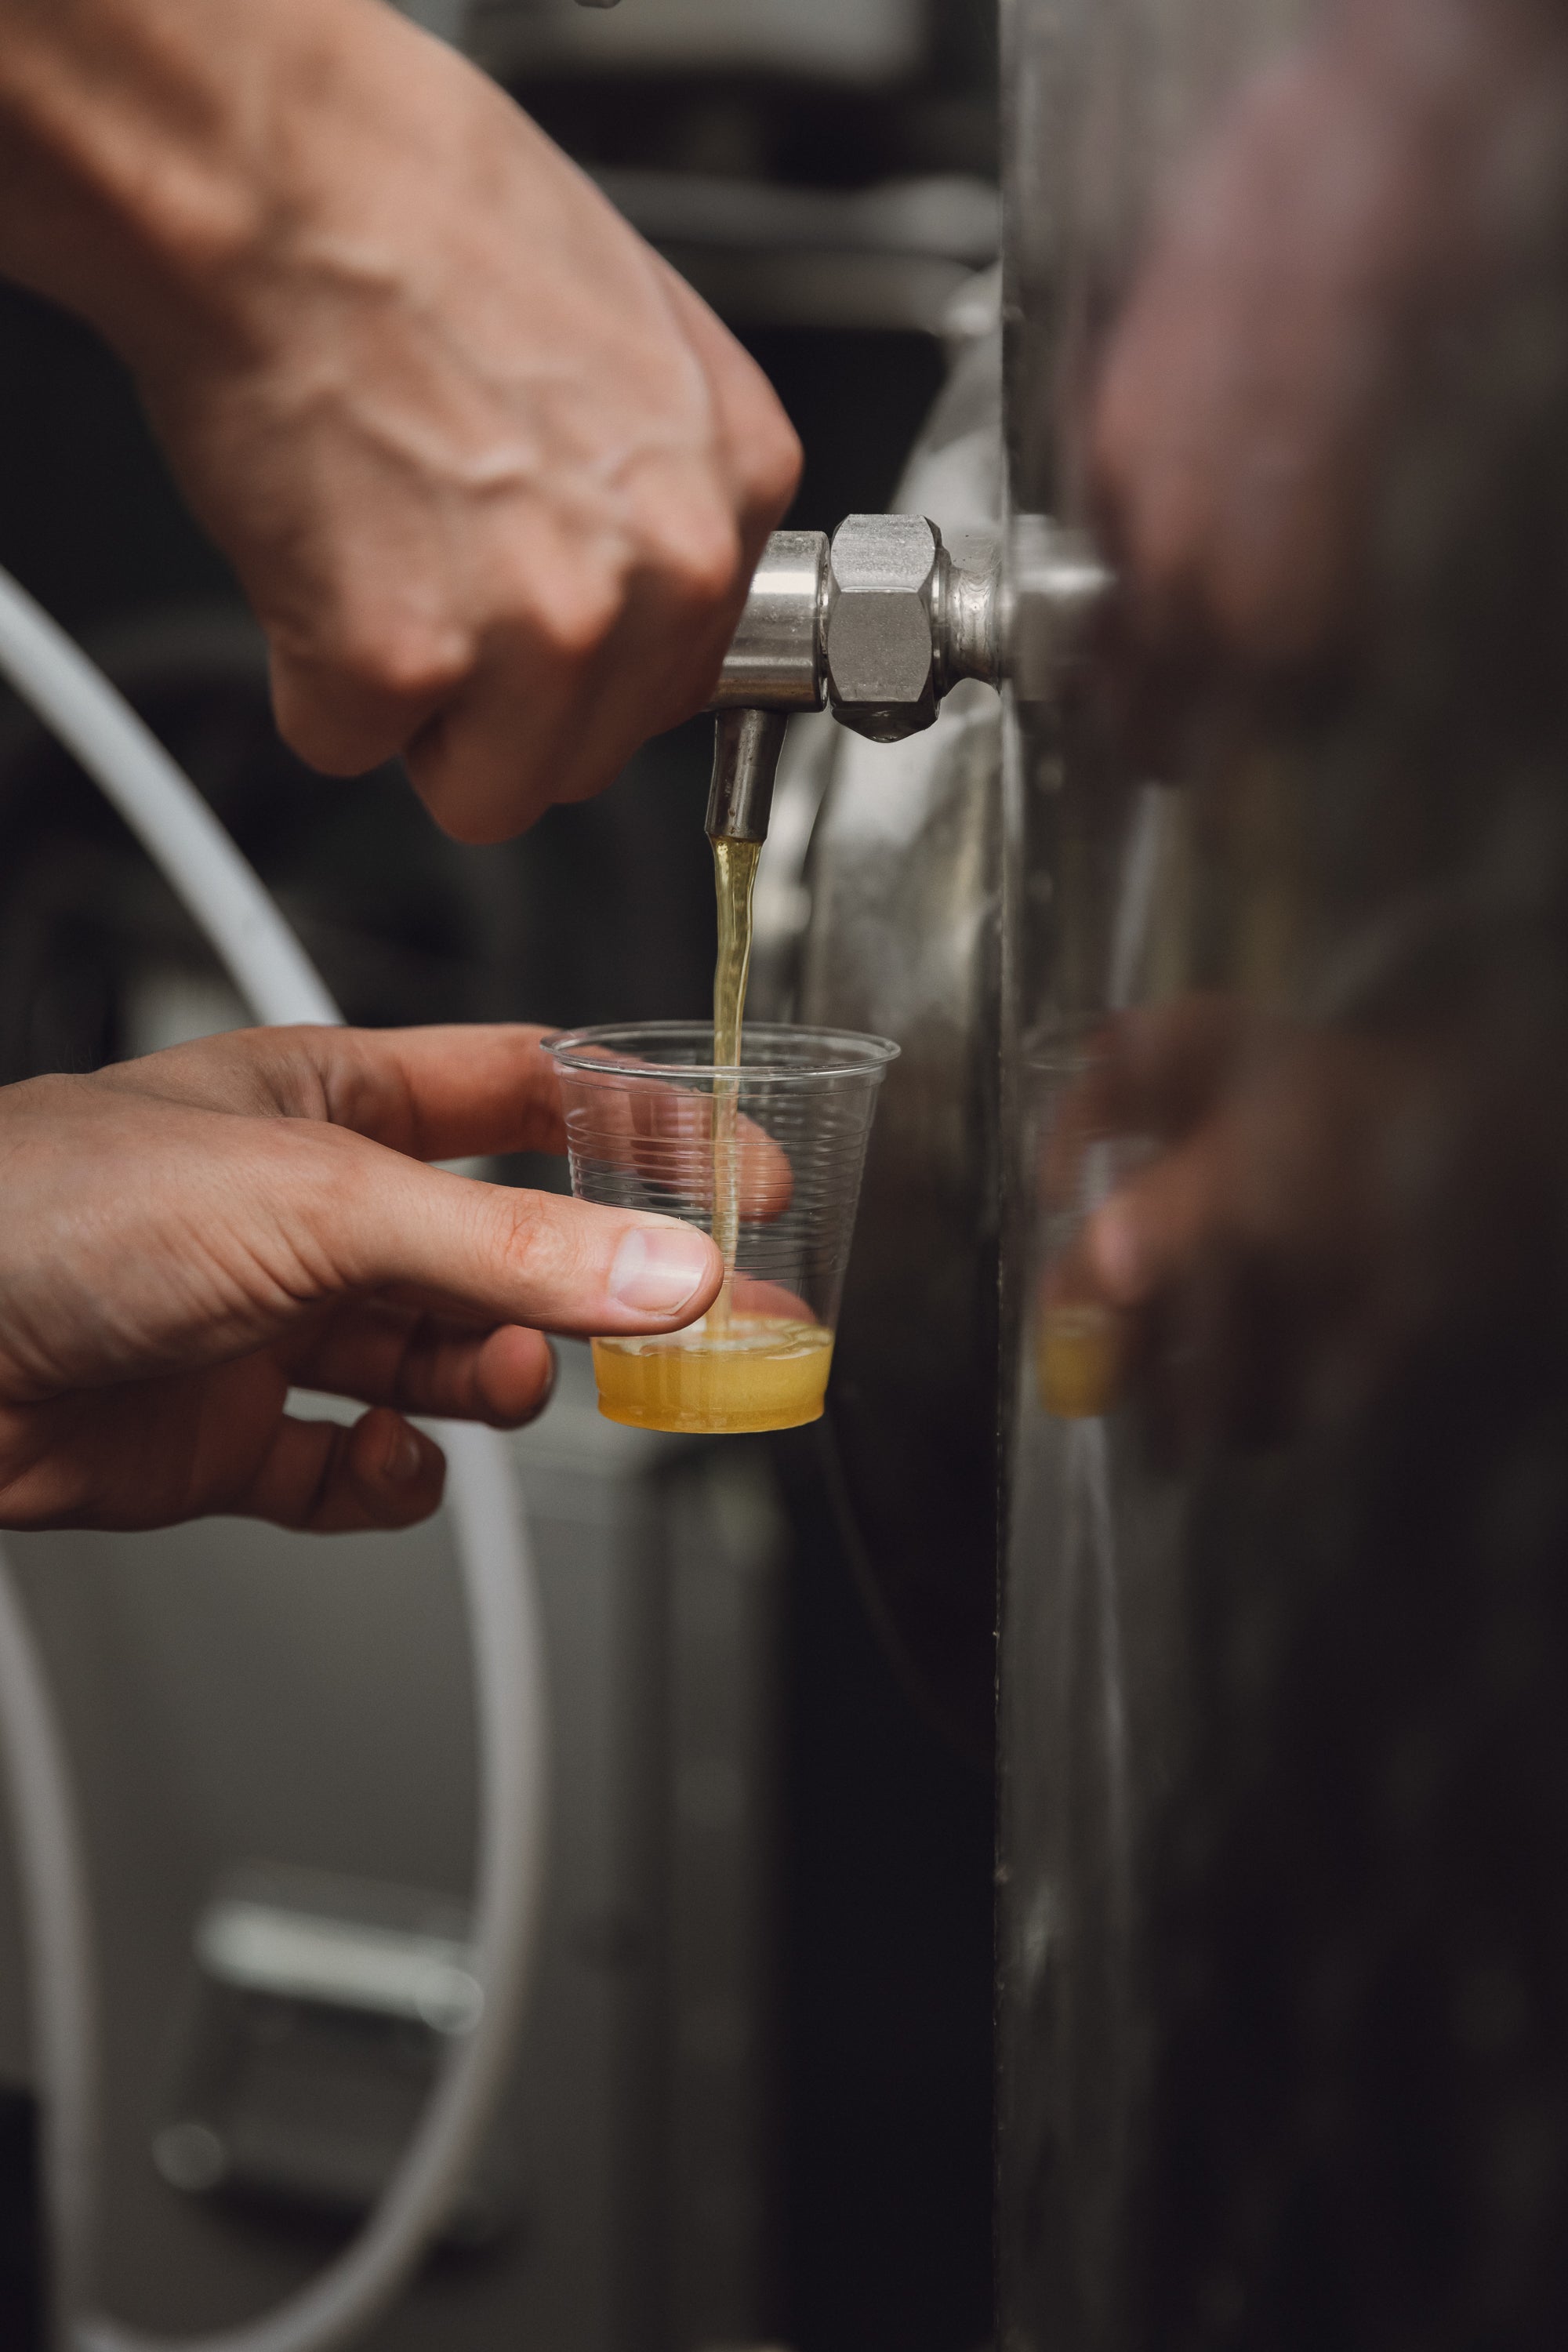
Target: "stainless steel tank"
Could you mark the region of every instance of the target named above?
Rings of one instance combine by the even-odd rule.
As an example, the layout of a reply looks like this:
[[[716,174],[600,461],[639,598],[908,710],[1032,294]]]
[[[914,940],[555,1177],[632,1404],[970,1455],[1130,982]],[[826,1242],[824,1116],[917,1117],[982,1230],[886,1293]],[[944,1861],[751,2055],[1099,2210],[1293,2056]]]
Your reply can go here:
[[[868,1177],[833,1416],[845,1486],[879,1598],[921,1686],[972,1743],[986,1729],[993,1571],[1000,1561],[1001,2340],[1014,2352],[1462,2342],[1542,2347],[1568,2338],[1568,50],[1560,9],[1420,0],[1313,8],[1260,0],[1007,0],[1003,403],[1012,644],[1001,726],[975,688],[903,747],[797,740],[780,785],[774,916],[810,923],[799,983],[804,1008],[899,1035],[906,1048]],[[1120,583],[1064,669],[1057,596],[1037,593],[1066,531],[1096,535]],[[938,519],[947,434],[939,417],[897,501]],[[1065,1378],[1060,1346],[1092,1308],[1099,1367]],[[984,361],[972,354],[949,399],[982,429]]]
[[[994,1715],[998,1459],[998,1252],[1002,1167],[998,1052],[1001,979],[1001,711],[994,690],[968,679],[952,688],[932,727],[890,746],[837,730],[826,717],[798,722],[759,885],[760,980],[776,993],[786,978],[804,1019],[825,1017],[899,1039],[902,1051],[884,1089],[870,1149],[829,1408],[828,1452],[869,1600],[919,1698],[963,1749],[989,1761]],[[1002,457],[999,289],[994,278],[968,294],[963,335],[947,388],[912,452],[894,502],[900,512],[930,516],[951,548],[974,560],[1001,530]]]
[[[1559,1735],[1568,1682],[1563,1046],[1568,1043],[1568,719],[1562,646],[1568,613],[1568,100],[1561,11],[1419,1],[1314,9],[1258,0],[1011,0],[1007,411],[1012,509],[1095,526],[1121,575],[1119,607],[1054,705],[1034,694],[1020,645],[1009,769],[1005,1013],[1017,1213],[1002,1254],[1016,1412],[1001,1642],[1001,2244],[1004,2339],[1012,2347],[1556,2343],[1568,2328],[1562,2231],[1568,2192],[1568,1762]],[[1117,1307],[1121,1376],[1097,1412],[1052,1394],[1052,1318],[1084,1251]],[[1121,1203],[1063,1254],[1064,1139],[1089,1206]],[[1063,1024],[1081,1050],[1063,1124]]]

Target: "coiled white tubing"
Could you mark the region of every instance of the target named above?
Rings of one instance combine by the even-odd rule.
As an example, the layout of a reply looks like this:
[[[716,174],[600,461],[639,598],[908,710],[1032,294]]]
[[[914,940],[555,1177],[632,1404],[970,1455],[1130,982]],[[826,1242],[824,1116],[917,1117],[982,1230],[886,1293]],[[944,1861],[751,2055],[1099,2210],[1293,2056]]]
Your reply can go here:
[[[504,1440],[484,1428],[444,1423],[438,1433],[450,1462],[447,1505],[469,1619],[479,1779],[473,1969],[483,1996],[476,2023],[453,2044],[414,2138],[363,2231],[326,2269],[269,2314],[219,2334],[170,2340],[143,2336],[89,2308],[97,2205],[97,2000],[88,1882],[68,1769],[40,1658],[12,1574],[0,1555],[0,1751],[9,1791],[24,1906],[35,2080],[41,2102],[56,2337],[62,2352],[331,2352],[353,2341],[395,2300],[464,2184],[502,2093],[538,1938],[545,1857],[547,1795],[547,1689],[534,1569],[521,1495]],[[96,781],[183,901],[260,1024],[339,1023],[341,1014],[282,916],[199,793],[110,682],[13,578],[0,570],[0,673]]]

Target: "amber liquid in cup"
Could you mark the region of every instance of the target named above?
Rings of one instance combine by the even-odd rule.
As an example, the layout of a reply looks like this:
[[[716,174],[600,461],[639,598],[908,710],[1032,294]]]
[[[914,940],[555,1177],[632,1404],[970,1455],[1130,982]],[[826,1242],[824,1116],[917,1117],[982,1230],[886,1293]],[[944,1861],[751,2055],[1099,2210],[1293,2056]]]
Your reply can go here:
[[[742,1433],[795,1427],[821,1417],[833,1347],[831,1332],[805,1320],[736,1311],[734,1280],[739,1232],[738,1078],[716,1077],[712,1097],[712,1236],[723,1257],[726,1276],[719,1297],[698,1323],[679,1332],[648,1339],[597,1339],[592,1346],[601,1412],[609,1419],[642,1428],[697,1433]],[[714,1067],[719,1073],[740,1066],[752,938],[753,890],[761,845],[715,838],[713,849],[718,913],[718,950],[714,991]]]
[[[701,1324],[682,1332],[653,1339],[596,1339],[592,1348],[602,1414],[612,1420],[640,1428],[702,1433],[740,1433],[792,1428],[821,1417],[831,1358],[832,1335],[811,1322],[730,1312],[721,1331],[714,1328],[712,1309]]]

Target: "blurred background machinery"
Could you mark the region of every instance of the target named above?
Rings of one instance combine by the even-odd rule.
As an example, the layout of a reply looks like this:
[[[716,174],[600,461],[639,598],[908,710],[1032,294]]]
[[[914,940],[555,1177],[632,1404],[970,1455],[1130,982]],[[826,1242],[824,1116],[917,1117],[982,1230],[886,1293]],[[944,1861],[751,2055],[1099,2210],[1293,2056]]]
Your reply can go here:
[[[641,1438],[597,1422],[568,1349],[557,1403],[519,1444],[539,1538],[556,1696],[554,1872],[547,1958],[507,2123],[447,2248],[376,2342],[393,2352],[497,2341],[685,2352],[776,2336],[806,2352],[965,2352],[990,2330],[992,1798],[982,1733],[960,1754],[915,1678],[879,1644],[815,1433],[710,1448]],[[19,1549],[81,1773],[111,1979],[108,2290],[127,2315],[173,2329],[240,2315],[310,2268],[377,2179],[426,2074],[461,1964],[471,1777],[457,1598],[440,1530],[324,1549],[250,1528],[205,1527],[152,1538],[36,1538]],[[324,782],[292,760],[270,727],[262,646],[231,580],[179,505],[119,367],[74,321],[24,295],[0,290],[0,412],[16,460],[0,471],[0,558],[90,648],[213,802],[354,1022],[515,1017],[555,1023],[705,1013],[713,951],[703,722],[654,742],[598,803],[554,812],[520,844],[476,851],[439,836],[397,776]],[[409,12],[471,48],[722,313],[777,383],[807,449],[795,525],[884,507],[950,366],[995,320],[995,12],[981,0],[640,0],[604,15],[559,0],[430,0]],[[14,705],[0,712],[0,1078],[84,1067],[232,1024],[237,1006],[174,902],[76,769]],[[811,783],[796,793],[795,862],[774,874],[766,981],[781,1002],[797,985]],[[19,2015],[0,2001],[0,2071],[23,2079]],[[562,1184],[562,1170],[518,1160],[491,1171],[508,1181]]]

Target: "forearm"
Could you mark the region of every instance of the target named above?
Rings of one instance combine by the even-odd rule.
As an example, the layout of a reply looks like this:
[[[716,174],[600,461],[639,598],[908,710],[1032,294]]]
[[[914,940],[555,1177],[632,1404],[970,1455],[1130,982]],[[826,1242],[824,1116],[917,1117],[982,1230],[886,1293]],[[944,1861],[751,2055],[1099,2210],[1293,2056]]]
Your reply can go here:
[[[349,81],[349,59],[376,0],[0,0],[0,272],[58,300],[92,322],[134,363],[151,344],[166,362],[172,341],[234,323],[234,286],[277,241],[297,195],[293,184],[314,124]]]

